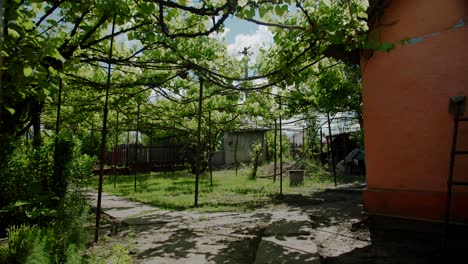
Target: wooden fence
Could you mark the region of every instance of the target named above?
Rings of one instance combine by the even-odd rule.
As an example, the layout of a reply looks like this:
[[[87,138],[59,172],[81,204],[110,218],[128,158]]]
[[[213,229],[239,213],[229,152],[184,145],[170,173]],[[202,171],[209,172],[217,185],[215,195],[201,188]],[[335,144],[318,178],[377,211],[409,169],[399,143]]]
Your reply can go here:
[[[119,167],[134,168],[136,169],[144,167],[155,171],[179,169],[186,166],[185,165],[187,159],[186,155],[180,146],[145,146],[132,144],[130,145],[121,145],[106,153],[106,157],[107,165],[113,167]]]

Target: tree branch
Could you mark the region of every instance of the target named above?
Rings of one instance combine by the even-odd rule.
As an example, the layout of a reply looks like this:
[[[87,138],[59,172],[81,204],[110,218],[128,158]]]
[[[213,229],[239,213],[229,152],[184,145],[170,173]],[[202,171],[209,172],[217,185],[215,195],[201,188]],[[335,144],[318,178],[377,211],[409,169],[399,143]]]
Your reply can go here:
[[[257,24],[261,25],[274,27],[286,29],[296,29],[305,30],[306,28],[301,26],[293,25],[289,25],[273,23],[265,22],[261,21],[251,18],[245,18],[243,19],[254,23]]]
[[[57,9],[60,5],[66,1],[67,0],[58,0],[60,1],[55,1],[55,2],[49,10],[35,23],[35,27],[32,30],[36,29],[43,21]]]

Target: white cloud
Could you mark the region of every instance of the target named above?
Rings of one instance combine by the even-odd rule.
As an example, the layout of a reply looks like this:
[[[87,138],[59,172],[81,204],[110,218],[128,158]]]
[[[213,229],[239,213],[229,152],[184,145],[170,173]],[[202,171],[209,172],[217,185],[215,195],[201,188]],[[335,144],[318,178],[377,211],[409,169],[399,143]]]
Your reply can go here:
[[[239,60],[243,57],[239,52],[243,51],[245,47],[249,48],[250,47],[249,51],[251,55],[250,58],[250,64],[252,65],[255,61],[259,53],[259,49],[263,48],[267,49],[273,42],[273,35],[271,31],[269,31],[267,26],[259,26],[254,34],[240,34],[236,35],[234,43],[228,45],[227,48],[228,54],[235,57]]]
[[[225,27],[223,32],[219,33],[220,32],[215,32],[209,35],[209,36],[214,38],[221,42],[227,43],[227,36],[231,30],[230,28],[226,27]]]

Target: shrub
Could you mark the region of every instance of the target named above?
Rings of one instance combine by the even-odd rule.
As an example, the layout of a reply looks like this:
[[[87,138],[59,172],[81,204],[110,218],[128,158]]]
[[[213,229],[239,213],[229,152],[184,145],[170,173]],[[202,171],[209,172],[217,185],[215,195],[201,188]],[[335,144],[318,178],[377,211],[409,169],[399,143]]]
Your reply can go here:
[[[261,156],[263,147],[262,144],[257,142],[257,143],[252,146],[251,155],[251,161],[250,165],[252,170],[249,176],[250,179],[255,180],[257,176],[258,164],[260,156]]]
[[[18,227],[14,226],[8,229],[8,247],[6,260],[10,263],[50,263],[50,255],[47,250],[54,239],[53,236],[53,232],[49,229],[42,230],[36,226],[22,225]]]
[[[267,134],[268,153],[268,157],[269,161],[273,161],[274,159],[274,146],[275,148],[274,139],[274,131],[268,131]],[[286,160],[291,158],[291,145],[287,136],[283,133],[282,137],[283,153],[283,159]],[[279,140],[280,134],[278,129],[277,134],[277,142],[276,140],[277,156],[279,160],[280,150],[280,138]]]
[[[81,154],[81,145],[79,140],[70,136],[64,135],[54,140],[46,138],[40,147],[34,148],[20,141],[14,142],[14,150],[7,155],[5,162],[0,163],[0,189],[4,190],[0,195],[0,235],[7,230],[9,239],[8,249],[0,251],[0,261],[15,263],[79,263],[86,239],[86,235],[82,228],[88,215],[88,208],[85,197],[80,190],[85,180],[91,176],[95,158]],[[13,225],[20,227],[6,228]]]

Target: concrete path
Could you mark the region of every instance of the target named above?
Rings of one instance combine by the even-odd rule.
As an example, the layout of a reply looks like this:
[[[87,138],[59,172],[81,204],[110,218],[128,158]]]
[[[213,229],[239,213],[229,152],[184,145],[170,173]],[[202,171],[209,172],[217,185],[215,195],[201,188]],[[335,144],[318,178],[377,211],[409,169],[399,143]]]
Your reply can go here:
[[[306,196],[292,196],[287,198],[285,203],[275,206],[259,209],[251,213],[204,213],[188,211],[166,211],[111,195],[103,194],[102,207],[104,212],[117,220],[130,225],[135,231],[139,251],[137,259],[138,263],[321,263],[321,258],[336,256],[368,245],[369,234],[365,232],[353,232],[351,226],[361,218],[361,206],[359,194],[323,192]],[[91,203],[95,204],[97,195],[95,191],[87,190]]]

